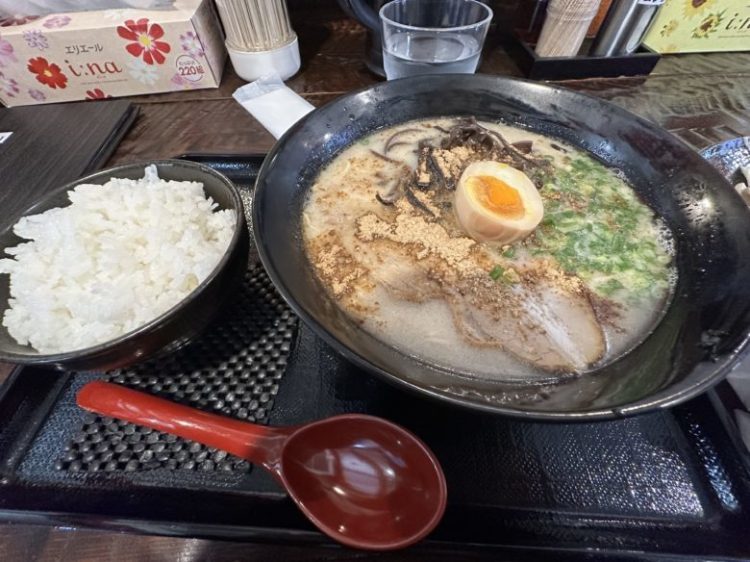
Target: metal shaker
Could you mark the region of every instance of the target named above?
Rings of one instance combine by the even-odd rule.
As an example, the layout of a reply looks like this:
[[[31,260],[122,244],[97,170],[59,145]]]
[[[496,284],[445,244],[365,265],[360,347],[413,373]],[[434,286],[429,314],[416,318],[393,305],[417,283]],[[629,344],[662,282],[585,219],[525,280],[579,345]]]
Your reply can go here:
[[[614,0],[592,46],[590,54],[594,56],[607,56],[631,54],[639,47],[649,27],[661,6],[665,0]]]

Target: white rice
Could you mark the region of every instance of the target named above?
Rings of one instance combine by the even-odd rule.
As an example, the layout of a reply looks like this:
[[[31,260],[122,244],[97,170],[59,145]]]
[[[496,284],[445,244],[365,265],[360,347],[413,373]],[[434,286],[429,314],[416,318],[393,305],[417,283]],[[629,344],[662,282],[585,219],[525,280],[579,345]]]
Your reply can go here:
[[[227,249],[234,230],[235,210],[216,210],[217,204],[205,196],[202,183],[167,181],[158,178],[155,166],[148,166],[144,179],[136,180],[113,178],[103,185],[81,184],[67,194],[72,205],[21,218],[12,231],[28,241],[5,251],[15,259],[0,259],[0,274],[10,274],[10,308],[6,310],[2,322],[12,337],[21,345],[29,344],[40,353],[54,353],[78,350],[117,338],[151,321],[179,302],[199,285],[214,269]]]

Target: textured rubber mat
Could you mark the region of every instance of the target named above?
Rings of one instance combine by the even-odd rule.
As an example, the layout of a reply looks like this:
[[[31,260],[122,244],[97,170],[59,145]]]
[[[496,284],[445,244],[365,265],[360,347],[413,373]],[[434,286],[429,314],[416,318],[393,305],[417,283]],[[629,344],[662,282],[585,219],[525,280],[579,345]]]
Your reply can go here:
[[[256,264],[247,273],[243,289],[233,304],[234,309],[195,342],[174,354],[106,374],[107,380],[209,411],[247,421],[262,423],[266,421],[284,371],[299,321],[278,294],[261,266]],[[72,437],[56,467],[73,472],[120,471],[137,471],[160,468],[213,471],[249,470],[249,463],[224,452],[130,423],[87,413],[82,427]]]

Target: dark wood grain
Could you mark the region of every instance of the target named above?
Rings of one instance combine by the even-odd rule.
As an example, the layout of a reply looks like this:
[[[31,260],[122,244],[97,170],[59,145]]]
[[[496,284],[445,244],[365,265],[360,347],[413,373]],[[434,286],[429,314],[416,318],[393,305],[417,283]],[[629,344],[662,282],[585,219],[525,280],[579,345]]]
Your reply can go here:
[[[750,133],[750,75],[706,74],[690,75],[662,75],[650,77],[641,83],[629,80],[593,81],[566,84],[580,91],[587,92],[617,104],[659,124],[671,131],[718,129],[716,133],[704,140],[703,146],[724,139]]]
[[[9,375],[15,366],[7,363],[0,363],[0,384],[2,384]]]
[[[606,99],[666,128],[697,150],[719,141],[750,134],[750,75],[736,76],[702,74],[687,76],[665,74],[644,79],[623,79],[568,81],[561,85]],[[191,99],[166,103],[145,103],[140,106],[141,114],[131,134],[123,141],[110,162],[116,164],[152,158],[167,157],[186,152],[233,152],[255,153],[267,151],[275,141],[252,117],[231,98],[214,98],[209,100]],[[335,91],[301,92],[312,104],[318,106],[346,92]]]
[[[678,55],[664,57],[650,76],[559,82],[564,86],[609,100],[671,130],[695,148],[702,148],[714,142],[750,133],[747,114],[750,103],[750,53]],[[116,164],[189,152],[265,152],[273,145],[273,138],[231,98],[232,91],[244,84],[228,64],[221,86],[216,90],[183,92],[130,98],[139,105],[142,114],[134,130],[120,146],[110,163]],[[324,11],[295,19],[300,40],[303,63],[302,71],[288,82],[289,86],[317,106],[353,90],[377,83],[381,79],[367,71],[363,61],[365,30],[353,21]],[[480,72],[519,77],[519,70],[500,45],[497,36],[488,37]]]
[[[731,137],[750,135],[750,53],[665,56],[649,77],[598,79],[563,82],[569,87],[613,102],[663,126],[697,149]],[[270,545],[162,537],[139,537],[113,532],[78,529],[74,530],[27,525],[0,525],[0,560],[75,561],[268,560],[478,560],[516,560],[531,559],[522,555],[410,551],[382,556],[336,548],[310,548],[286,545]],[[117,149],[108,164],[172,156],[187,152],[263,153],[273,145],[273,138],[231,98],[232,91],[244,83],[228,68],[219,89],[146,96],[131,98],[142,111],[135,125]],[[368,72],[363,63],[365,31],[356,23],[346,19],[332,2],[323,7],[303,0],[290,0],[294,27],[299,34],[304,68],[287,84],[317,106],[354,89],[376,83],[380,79]],[[499,45],[496,35],[489,37],[480,72],[518,77],[519,70]],[[0,381],[10,372],[11,366],[0,364]]]

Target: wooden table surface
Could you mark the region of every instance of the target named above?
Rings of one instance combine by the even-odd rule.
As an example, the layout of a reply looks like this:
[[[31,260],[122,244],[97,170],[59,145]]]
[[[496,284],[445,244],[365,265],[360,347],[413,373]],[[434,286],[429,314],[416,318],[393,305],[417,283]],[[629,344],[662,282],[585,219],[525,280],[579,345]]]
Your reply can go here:
[[[750,53],[675,55],[663,58],[649,77],[591,79],[563,82],[564,86],[606,99],[663,126],[696,150],[736,136],[750,135]],[[196,90],[131,98],[140,107],[140,116],[110,160],[109,165],[173,156],[190,152],[231,153],[263,153],[273,145],[273,138],[231,98],[232,92],[243,83],[228,66],[221,87],[213,90]],[[282,560],[363,560],[381,556],[335,548],[308,548],[284,545],[263,545],[163,537],[144,537],[104,531],[8,524],[0,526],[0,561],[44,560],[119,561],[268,560],[272,557]],[[349,91],[376,83],[379,79],[367,71],[363,63],[364,31],[359,25],[337,12],[305,10],[292,13],[294,27],[299,34],[303,63],[301,72],[287,84],[317,106]],[[494,38],[489,37],[480,72],[520,77],[518,69]],[[407,552],[386,556],[395,560],[457,560],[457,553]],[[13,366],[0,364],[0,381],[5,379]],[[461,560],[485,559],[481,554],[460,555]],[[505,553],[501,559],[518,560],[520,555]],[[486,559],[499,559],[496,553]]]

